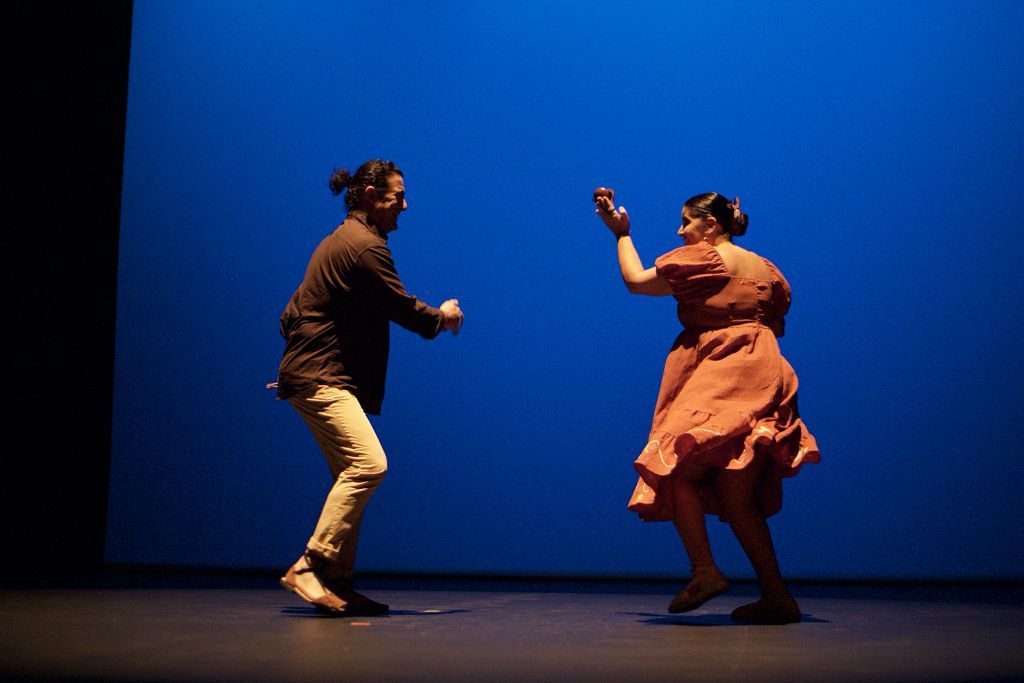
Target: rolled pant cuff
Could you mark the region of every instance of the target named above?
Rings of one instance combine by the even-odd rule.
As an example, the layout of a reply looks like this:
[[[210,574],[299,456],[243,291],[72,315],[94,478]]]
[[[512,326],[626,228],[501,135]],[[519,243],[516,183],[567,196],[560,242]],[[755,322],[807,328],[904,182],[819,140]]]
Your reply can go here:
[[[335,562],[339,559],[340,549],[323,544],[314,539],[310,539],[306,546],[307,550],[331,562]]]

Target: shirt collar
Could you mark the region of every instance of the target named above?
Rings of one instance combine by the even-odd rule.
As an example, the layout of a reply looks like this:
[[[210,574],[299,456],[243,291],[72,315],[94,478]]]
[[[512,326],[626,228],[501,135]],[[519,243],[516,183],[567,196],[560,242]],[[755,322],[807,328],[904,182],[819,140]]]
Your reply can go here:
[[[380,230],[370,219],[365,211],[358,209],[351,209],[348,214],[348,218],[352,218],[358,221],[368,228],[371,232],[387,242],[387,234]]]

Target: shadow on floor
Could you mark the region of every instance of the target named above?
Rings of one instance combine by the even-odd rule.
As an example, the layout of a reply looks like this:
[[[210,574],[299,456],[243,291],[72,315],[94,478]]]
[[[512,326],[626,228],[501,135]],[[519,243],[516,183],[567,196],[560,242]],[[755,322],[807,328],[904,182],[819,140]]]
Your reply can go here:
[[[311,606],[309,607],[285,607],[281,609],[281,614],[291,617],[306,618],[324,618],[329,619],[350,617],[359,618],[384,618],[401,616],[406,617],[430,617],[450,615],[470,612],[471,610],[460,609],[440,610],[425,610],[421,611],[409,610],[390,610],[388,614],[371,617],[364,615],[347,615],[334,613]]]
[[[647,618],[637,620],[638,623],[644,623],[654,625],[685,626],[699,627],[720,626],[731,626],[738,627],[756,625],[744,622],[735,622],[726,614],[715,614],[680,616],[668,616],[638,612],[620,612],[619,614],[636,616]],[[804,612],[799,623],[832,623],[827,620],[815,618]]]

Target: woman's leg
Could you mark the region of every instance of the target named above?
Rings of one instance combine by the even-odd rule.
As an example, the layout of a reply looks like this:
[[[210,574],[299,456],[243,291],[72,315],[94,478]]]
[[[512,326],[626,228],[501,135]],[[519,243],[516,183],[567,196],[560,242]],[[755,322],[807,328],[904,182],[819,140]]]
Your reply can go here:
[[[673,523],[682,541],[692,567],[692,580],[673,600],[668,609],[672,613],[686,612],[695,609],[728,589],[728,582],[714,563],[706,528],[705,513],[695,482],[700,480],[706,473],[706,468],[684,462],[677,467],[671,483],[674,511]]]
[[[695,483],[705,476],[707,469],[699,465],[683,462],[678,465],[672,479],[671,486],[674,514],[673,523],[680,537],[693,569],[715,567],[707,532],[704,508]]]
[[[763,599],[757,603],[739,608],[734,614],[736,619],[771,623],[786,623],[799,620],[799,609],[784,583],[779,569],[769,528],[765,519],[756,505],[754,497],[756,486],[770,464],[769,457],[759,452],[746,468],[739,470],[719,470],[715,472],[713,482],[723,513],[756,572],[762,591]]]

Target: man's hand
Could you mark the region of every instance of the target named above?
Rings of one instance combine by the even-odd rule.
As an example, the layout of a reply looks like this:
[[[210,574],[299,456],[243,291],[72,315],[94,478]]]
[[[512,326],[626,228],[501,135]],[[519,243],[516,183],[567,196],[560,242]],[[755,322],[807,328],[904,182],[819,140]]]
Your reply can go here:
[[[457,335],[464,321],[464,315],[459,306],[458,299],[450,299],[441,304],[440,309],[445,317],[444,329],[452,330],[453,335]]]

